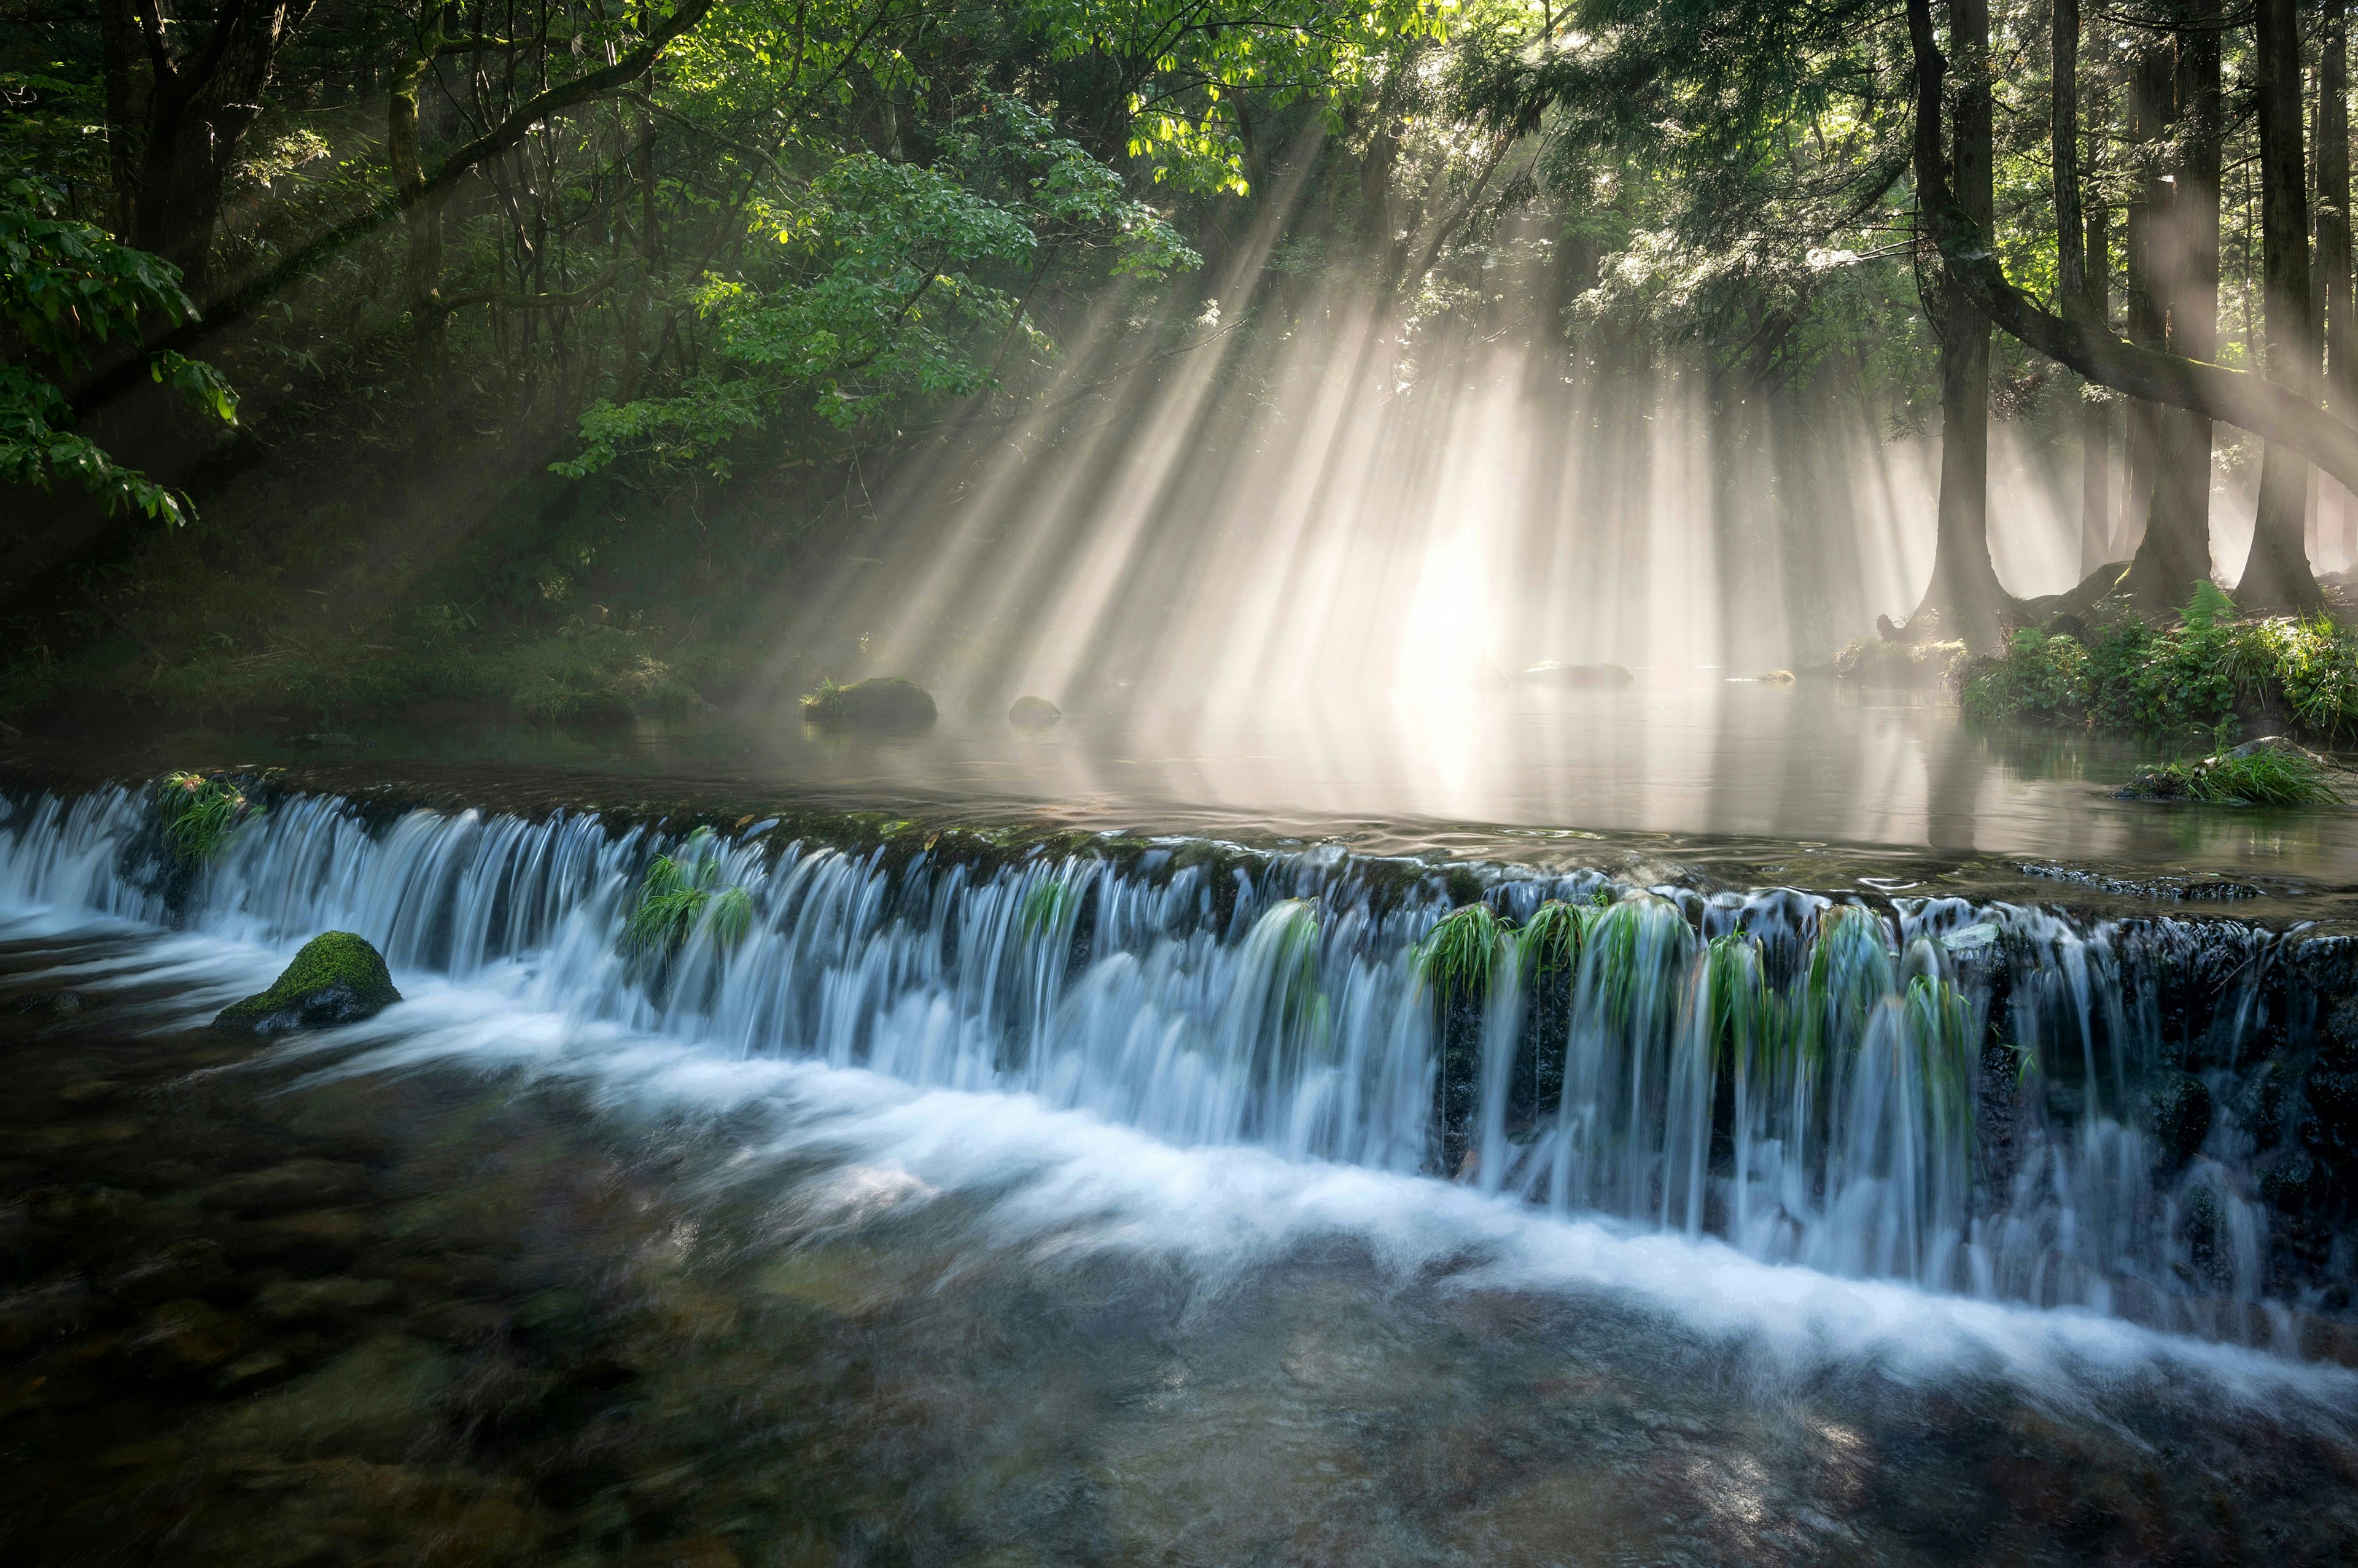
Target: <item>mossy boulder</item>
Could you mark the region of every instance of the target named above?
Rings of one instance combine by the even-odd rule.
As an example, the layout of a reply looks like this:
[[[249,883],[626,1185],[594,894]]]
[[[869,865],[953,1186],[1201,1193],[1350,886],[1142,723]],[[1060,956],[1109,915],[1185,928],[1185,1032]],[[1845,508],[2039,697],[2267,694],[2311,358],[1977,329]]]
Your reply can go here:
[[[934,697],[903,676],[881,676],[841,687],[825,681],[818,691],[805,697],[802,711],[806,721],[829,728],[861,728],[885,730],[912,730],[932,725],[938,715]]]
[[[345,932],[329,932],[308,942],[270,989],[233,1004],[216,1016],[214,1027],[243,1033],[268,1033],[300,1028],[327,1028],[364,1021],[402,1000],[378,951],[362,936]]]
[[[1063,717],[1060,708],[1046,699],[1033,696],[1024,696],[1017,698],[1007,712],[1008,722],[1016,728],[1033,730],[1044,729],[1055,725]]]

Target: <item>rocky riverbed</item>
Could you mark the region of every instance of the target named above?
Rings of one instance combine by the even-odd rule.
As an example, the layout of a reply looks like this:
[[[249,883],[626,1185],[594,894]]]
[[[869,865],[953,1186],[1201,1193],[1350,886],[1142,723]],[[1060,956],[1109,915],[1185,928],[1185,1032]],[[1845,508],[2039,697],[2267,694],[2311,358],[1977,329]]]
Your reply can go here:
[[[2064,1370],[2048,1386],[1971,1359],[1928,1374],[1875,1357],[1798,1360],[1682,1324],[1622,1292],[1484,1281],[1477,1250],[1401,1267],[1377,1232],[1303,1234],[1223,1266],[1079,1211],[1045,1227],[1002,1183],[952,1186],[801,1121],[820,1113],[784,1091],[672,1104],[515,1065],[421,1049],[396,1025],[261,1044],[176,1025],[188,983],[146,935],[22,939],[0,948],[0,1217],[7,1269],[0,1314],[0,1555],[19,1563],[1548,1563],[2346,1562],[2358,1545],[2358,1444],[2332,1373],[2221,1349],[2214,1363],[2128,1360]]]

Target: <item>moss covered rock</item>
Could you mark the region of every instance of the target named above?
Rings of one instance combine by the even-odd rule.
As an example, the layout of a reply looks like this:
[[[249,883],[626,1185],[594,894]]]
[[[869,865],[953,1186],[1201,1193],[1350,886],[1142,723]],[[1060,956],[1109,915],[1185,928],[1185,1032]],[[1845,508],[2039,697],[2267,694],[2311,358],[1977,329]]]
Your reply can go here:
[[[362,1022],[401,1000],[380,954],[366,939],[348,932],[329,932],[308,942],[270,989],[233,1004],[216,1016],[215,1027],[245,1033],[266,1033],[299,1028],[323,1028]]]
[[[934,723],[938,714],[933,696],[903,676],[882,676],[842,687],[826,681],[818,691],[804,698],[803,716],[806,721],[831,728],[918,729]]]
[[[1008,710],[1007,719],[1010,724],[1020,729],[1044,729],[1058,723],[1063,716],[1060,709],[1047,699],[1033,696],[1024,696],[1017,698]]]

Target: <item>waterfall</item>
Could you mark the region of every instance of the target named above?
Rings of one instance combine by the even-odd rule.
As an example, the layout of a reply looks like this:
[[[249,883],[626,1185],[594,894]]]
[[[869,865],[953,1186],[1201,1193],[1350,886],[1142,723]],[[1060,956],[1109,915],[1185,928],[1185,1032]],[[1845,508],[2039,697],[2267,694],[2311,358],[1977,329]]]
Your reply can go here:
[[[687,835],[560,812],[545,819],[420,809],[388,817],[328,795],[278,798],[192,872],[174,870],[146,791],[0,800],[0,916],[118,920],[288,946],[329,928],[360,932],[401,976],[507,977],[531,1004],[741,1054],[793,1054],[929,1087],[1026,1094],[1186,1145],[1250,1145],[1292,1157],[1459,1178],[1510,1200],[1725,1241],[1757,1260],[2001,1300],[2080,1307],[2263,1344],[2288,1313],[2346,1302],[2353,1268],[2347,1244],[2292,1246],[2262,1191],[2285,1146],[2287,1065],[2314,1043],[2322,975],[2341,974],[2342,946],[2223,920],[2075,921],[2048,910],[1961,901],[1618,887],[1595,874],[1368,860],[1332,848],[1273,854],[1172,839],[1145,849],[972,856],[791,839],[773,821]],[[1468,873],[1497,916],[1497,957],[1478,988],[1439,989],[1419,946],[1463,894]],[[669,946],[634,938],[633,915],[657,855],[705,898]]]

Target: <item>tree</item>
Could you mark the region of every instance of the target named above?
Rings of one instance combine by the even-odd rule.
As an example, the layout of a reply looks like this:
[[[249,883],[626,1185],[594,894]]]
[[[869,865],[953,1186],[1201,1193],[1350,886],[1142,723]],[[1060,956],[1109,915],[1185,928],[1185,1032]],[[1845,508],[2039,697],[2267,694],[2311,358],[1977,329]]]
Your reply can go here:
[[[109,123],[122,144],[114,157],[121,237],[175,266],[186,294],[208,304],[212,291],[211,256],[224,181],[256,116],[276,59],[310,11],[312,0],[225,0],[200,31],[196,17],[174,15],[161,0],[100,0],[99,14],[104,39]]]
[[[1910,624],[1930,613],[1939,616],[1943,631],[1981,644],[1996,640],[2000,611],[2010,600],[1997,579],[1989,549],[1987,528],[1987,464],[1990,326],[1963,290],[1943,278],[1927,300],[1939,334],[1942,421],[1935,555],[1932,574]],[[1986,233],[1993,224],[1995,160],[1989,71],[1989,15],[1986,0],[1950,0],[1951,45],[1959,58],[1959,85],[1950,106],[1949,180],[1967,219]]]
[[[0,480],[47,489],[59,477],[71,478],[114,509],[133,508],[176,525],[191,516],[187,498],[117,461],[92,441],[72,431],[72,414],[62,384],[101,349],[135,341],[141,318],[185,319],[193,309],[170,263],[113,241],[96,227],[57,216],[61,192],[28,172],[16,171],[0,179]],[[211,366],[166,351],[138,360],[150,380],[172,387],[204,416],[222,424],[235,423],[236,398]]]
[[[2164,341],[2169,353],[2189,361],[2208,362],[2215,352],[2218,317],[2221,146],[2223,133],[2220,34],[2202,21],[2177,33],[2172,89],[2180,153],[2147,236],[2149,277],[2163,318]],[[2210,579],[2210,514],[2213,421],[2201,411],[2172,406],[2155,420],[2154,484],[2145,533],[2133,559],[2128,586],[2147,611],[2163,613],[2185,602],[2196,583]]]
[[[2261,150],[2267,374],[2308,403],[2319,401],[2318,349],[2309,313],[2309,220],[2301,120],[2302,104],[2299,26],[2293,0],[2257,0],[2255,14],[2257,97]],[[2237,592],[2245,610],[2309,611],[2324,602],[2307,559],[2304,533],[2309,479],[2308,463],[2283,444],[2271,439],[2266,450],[2252,544]]]
[[[2325,395],[2329,407],[2346,419],[2358,414],[2358,366],[2352,358],[2358,351],[2358,332],[2353,332],[2353,256],[2350,199],[2347,0],[2324,0],[2320,14],[2317,166],[2316,264],[2319,276],[2320,328],[2325,353]],[[2344,552],[2358,563],[2358,500],[2345,492],[2340,498]]]
[[[1939,139],[1939,110],[1946,64],[1933,30],[1930,0],[1907,0],[1911,49],[1918,66],[1915,165],[1926,229],[1949,273],[1995,325],[2027,346],[2115,390],[2233,423],[2267,438],[2282,440],[2348,486],[2358,485],[2358,427],[2326,413],[2321,407],[2258,375],[2155,351],[2069,322],[2042,308],[2011,282],[1983,233],[1965,215],[1948,186]]]

